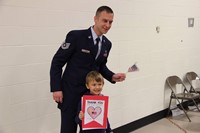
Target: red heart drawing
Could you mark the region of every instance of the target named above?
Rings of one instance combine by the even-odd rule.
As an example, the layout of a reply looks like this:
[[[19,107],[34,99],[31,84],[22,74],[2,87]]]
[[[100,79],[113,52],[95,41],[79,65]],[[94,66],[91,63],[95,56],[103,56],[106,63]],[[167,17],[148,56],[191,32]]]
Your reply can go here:
[[[89,107],[88,107],[87,111],[91,118],[95,119],[96,118],[101,114],[102,110],[100,107],[95,107],[95,108],[91,106]]]

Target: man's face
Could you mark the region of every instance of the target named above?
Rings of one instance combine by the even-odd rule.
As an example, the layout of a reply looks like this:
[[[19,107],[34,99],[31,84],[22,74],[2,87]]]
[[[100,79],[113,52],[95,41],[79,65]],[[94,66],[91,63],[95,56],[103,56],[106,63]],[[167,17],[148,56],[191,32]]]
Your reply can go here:
[[[99,36],[103,34],[106,34],[111,27],[112,25],[114,14],[112,13],[108,13],[105,11],[102,12],[97,16],[94,17],[96,34]]]

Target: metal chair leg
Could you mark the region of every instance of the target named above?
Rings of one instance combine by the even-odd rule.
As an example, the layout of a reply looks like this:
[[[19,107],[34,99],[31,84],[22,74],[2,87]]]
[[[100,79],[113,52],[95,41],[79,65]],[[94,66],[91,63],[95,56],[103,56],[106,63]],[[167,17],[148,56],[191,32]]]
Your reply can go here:
[[[183,109],[182,103],[179,103],[181,102],[177,99],[176,99],[183,110],[185,114],[189,121],[190,123],[191,121],[191,120],[188,115],[184,108]]]
[[[170,112],[170,110],[172,98],[170,98],[170,100],[168,110],[167,116],[169,116]]]

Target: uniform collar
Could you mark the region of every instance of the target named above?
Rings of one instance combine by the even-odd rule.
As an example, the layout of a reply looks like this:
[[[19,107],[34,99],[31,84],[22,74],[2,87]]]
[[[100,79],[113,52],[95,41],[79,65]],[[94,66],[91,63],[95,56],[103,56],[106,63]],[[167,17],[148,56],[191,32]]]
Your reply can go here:
[[[96,37],[97,39],[98,37],[93,28],[93,26],[91,26],[91,29],[90,27],[93,39],[94,43],[96,41]],[[99,35],[100,41],[102,41],[102,37],[104,35],[101,35],[100,37]]]

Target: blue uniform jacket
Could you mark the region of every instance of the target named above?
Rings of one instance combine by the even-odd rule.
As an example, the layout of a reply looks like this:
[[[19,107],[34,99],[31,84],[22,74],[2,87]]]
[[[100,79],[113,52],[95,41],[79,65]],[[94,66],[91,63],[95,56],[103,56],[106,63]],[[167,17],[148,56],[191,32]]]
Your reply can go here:
[[[81,97],[87,90],[85,86],[85,78],[87,73],[93,70],[99,71],[103,76],[104,78],[113,83],[115,83],[116,82],[112,82],[112,77],[114,73],[108,69],[106,65],[108,56],[111,48],[111,43],[104,35],[102,38],[102,46],[100,54],[96,60],[95,61],[96,52],[92,36],[91,29],[89,28],[90,29],[80,30],[74,30],[69,32],[66,37],[65,41],[58,50],[54,56],[52,60],[50,71],[50,80],[51,92],[59,91],[63,91],[64,98],[63,100],[63,104],[59,103],[58,107],[61,109],[65,109],[67,106],[76,105],[76,108]],[[66,66],[64,71],[63,73],[62,69],[65,64]]]

